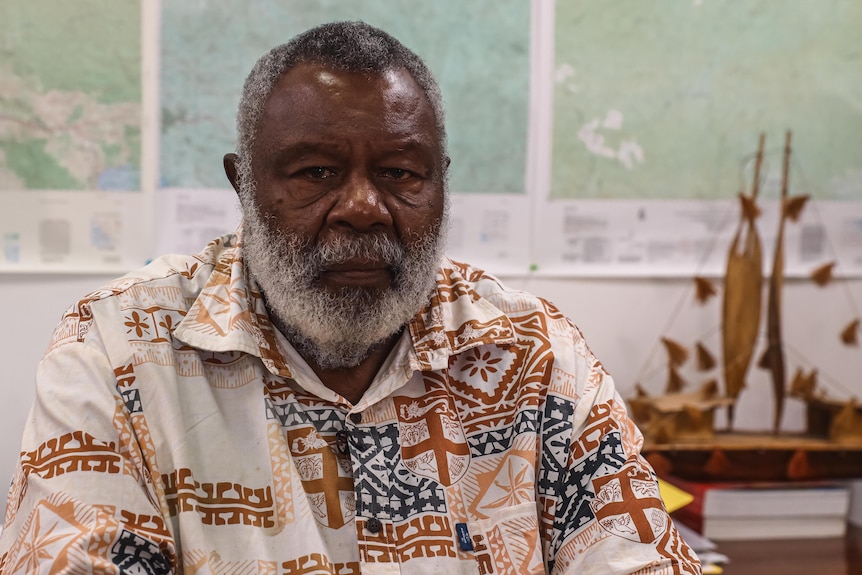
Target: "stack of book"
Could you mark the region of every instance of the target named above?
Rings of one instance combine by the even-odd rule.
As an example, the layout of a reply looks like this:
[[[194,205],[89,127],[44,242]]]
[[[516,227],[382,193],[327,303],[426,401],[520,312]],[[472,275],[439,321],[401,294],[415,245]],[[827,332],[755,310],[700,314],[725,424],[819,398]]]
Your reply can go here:
[[[727,540],[841,537],[846,533],[850,500],[850,485],[839,482],[702,482],[688,481],[673,477],[664,477],[665,480],[693,496],[693,502],[672,513],[675,520],[716,541]]]
[[[849,523],[857,527],[862,527],[862,478],[848,481],[848,485],[850,492],[850,502],[848,518]]]

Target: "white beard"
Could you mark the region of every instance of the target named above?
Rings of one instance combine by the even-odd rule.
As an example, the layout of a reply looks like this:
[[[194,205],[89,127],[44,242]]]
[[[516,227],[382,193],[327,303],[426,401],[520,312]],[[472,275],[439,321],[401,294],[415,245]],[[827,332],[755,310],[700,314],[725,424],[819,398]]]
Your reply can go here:
[[[428,303],[443,251],[446,213],[432,232],[408,247],[385,234],[355,233],[340,236],[326,244],[312,244],[291,233],[276,229],[261,215],[252,189],[240,194],[244,211],[242,247],[246,266],[261,288],[276,325],[302,356],[325,369],[346,368],[356,366],[389,337],[396,334]],[[393,274],[391,287],[384,291],[345,287],[335,292],[328,291],[320,285],[320,273],[326,266],[352,259],[365,259],[388,262]]]

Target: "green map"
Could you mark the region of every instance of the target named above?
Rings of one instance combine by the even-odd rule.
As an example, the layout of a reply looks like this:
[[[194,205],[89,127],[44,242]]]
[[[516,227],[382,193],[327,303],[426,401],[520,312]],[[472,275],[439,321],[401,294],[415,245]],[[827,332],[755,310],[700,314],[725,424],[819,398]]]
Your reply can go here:
[[[141,108],[141,0],[79,0],[63,2],[48,0],[1,0],[0,5],[0,173],[0,190],[135,190],[140,188]]]
[[[862,2],[851,0],[676,0],[663,2],[570,0],[556,2],[552,198],[730,198],[739,193],[761,132],[765,132],[769,181],[779,179],[785,130],[792,130],[794,160],[790,183],[793,192],[806,193],[821,199],[859,199],[862,195],[862,40]]]
[[[525,194],[525,180],[529,93],[530,0],[440,0],[421,2],[414,0],[228,0],[217,2],[190,2],[186,0],[163,0],[161,43],[161,185],[165,187],[220,188],[229,187],[222,168],[222,156],[235,148],[235,114],[243,81],[258,58],[274,46],[315,25],[332,20],[362,20],[388,31],[424,58],[440,83],[446,105],[449,151],[452,158],[451,185],[453,192]]]

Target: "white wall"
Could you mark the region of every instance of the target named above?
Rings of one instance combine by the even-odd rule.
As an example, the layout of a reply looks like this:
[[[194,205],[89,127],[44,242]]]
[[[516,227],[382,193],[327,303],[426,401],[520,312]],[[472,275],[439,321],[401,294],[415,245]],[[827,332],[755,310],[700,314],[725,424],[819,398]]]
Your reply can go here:
[[[507,283],[550,299],[580,326],[595,353],[614,376],[623,396],[631,395],[634,381],[642,381],[656,392],[663,386],[663,374],[659,365],[664,352],[657,344],[658,338],[666,334],[688,343],[709,333],[715,339],[719,310],[718,298],[714,298],[706,307],[699,307],[692,303],[690,281],[630,279],[620,280],[521,278],[507,278]],[[0,379],[0,509],[5,505],[6,489],[18,451],[21,433],[33,396],[33,382],[37,363],[48,343],[53,327],[64,310],[84,294],[112,278],[105,276],[3,275],[0,279],[0,295],[7,308],[4,329],[0,330],[0,358],[5,368]],[[790,282],[785,291],[786,339],[791,348],[799,350],[835,379],[852,383],[854,388],[846,392],[862,398],[862,349],[840,347],[836,333],[854,311],[848,296],[862,301],[862,281],[854,281],[823,291],[806,282]],[[766,429],[771,419],[771,391],[764,372],[756,371],[738,406],[738,428]],[[801,428],[801,409],[797,402],[789,401],[785,429]],[[644,379],[644,365],[654,376]],[[676,320],[668,324],[677,308]]]
[[[110,279],[105,276],[21,275],[3,274],[0,278],[0,299],[6,307],[7,314],[0,333],[0,365],[5,366],[0,376],[0,509],[4,509],[9,484],[19,449],[22,430],[34,396],[34,382],[37,363],[48,345],[54,327],[65,309],[83,295]]]

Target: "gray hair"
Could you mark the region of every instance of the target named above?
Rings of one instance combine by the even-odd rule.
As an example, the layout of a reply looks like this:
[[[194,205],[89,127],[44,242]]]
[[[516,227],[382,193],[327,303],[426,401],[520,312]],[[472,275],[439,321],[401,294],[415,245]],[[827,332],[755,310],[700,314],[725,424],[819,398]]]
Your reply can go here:
[[[265,104],[274,86],[283,75],[299,63],[317,63],[340,71],[378,73],[401,68],[407,70],[423,91],[434,113],[441,157],[446,158],[446,135],[442,98],[438,84],[421,58],[387,33],[363,22],[334,22],[313,28],[274,48],[259,59],[245,81],[237,115],[237,153],[239,157],[240,178],[250,177],[250,154],[259,126]]]

